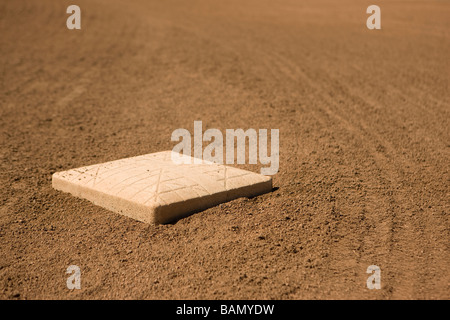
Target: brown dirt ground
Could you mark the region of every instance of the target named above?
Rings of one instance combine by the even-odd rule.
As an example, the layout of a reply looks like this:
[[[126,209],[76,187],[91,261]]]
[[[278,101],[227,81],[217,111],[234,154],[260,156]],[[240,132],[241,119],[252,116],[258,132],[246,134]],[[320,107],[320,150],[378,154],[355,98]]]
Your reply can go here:
[[[14,1],[0,0],[0,158],[0,298],[41,299],[143,298],[148,299],[307,299],[449,299],[449,199],[450,103],[449,99],[450,3],[445,1],[376,1],[382,10],[382,30],[372,32],[365,27],[366,9],[374,1],[300,1],[238,0],[222,1],[140,0]],[[205,128],[280,128],[280,171],[274,178],[275,192],[251,199],[239,199],[191,216],[172,225],[152,226],[129,219],[51,189],[51,174],[56,171],[143,154],[172,149],[171,134],[175,128],[193,129],[193,120],[202,120]],[[67,6],[74,3],[82,8],[82,31],[66,30]],[[66,286],[66,268],[74,263],[82,269],[82,290],[69,291]],[[373,264],[380,266],[382,290],[366,289],[366,268]],[[259,166],[243,165],[245,169],[259,172]]]

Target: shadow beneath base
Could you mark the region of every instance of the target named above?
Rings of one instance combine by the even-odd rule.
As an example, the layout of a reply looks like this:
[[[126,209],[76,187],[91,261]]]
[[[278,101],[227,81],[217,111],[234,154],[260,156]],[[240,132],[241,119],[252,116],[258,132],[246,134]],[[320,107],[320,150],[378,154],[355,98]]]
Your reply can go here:
[[[163,225],[174,225],[179,221],[195,214],[217,206],[221,204],[219,204],[206,209],[196,211],[179,218],[175,220],[164,223],[161,224]],[[266,194],[275,192],[275,191],[279,190],[279,187],[273,187],[272,190],[263,194],[253,196],[236,198],[222,203],[227,203],[227,202],[243,198],[250,199],[248,200],[254,199]]]

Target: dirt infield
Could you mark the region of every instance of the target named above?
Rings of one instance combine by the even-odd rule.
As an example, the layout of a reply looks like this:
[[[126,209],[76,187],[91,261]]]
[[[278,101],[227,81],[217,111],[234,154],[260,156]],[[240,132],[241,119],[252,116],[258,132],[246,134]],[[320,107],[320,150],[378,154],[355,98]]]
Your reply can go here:
[[[412,299],[450,299],[449,211],[450,167],[449,101],[450,3],[445,1],[376,1],[382,11],[382,30],[368,30],[366,9],[374,1],[271,1],[267,0],[193,1],[98,0],[56,1],[0,0],[0,285],[1,299],[90,299],[94,298],[157,299]],[[51,175],[57,171],[171,149],[170,133],[177,128],[192,128],[195,120],[202,120],[204,128],[280,128],[280,169],[273,179],[276,191],[251,199],[239,199],[198,213],[171,225],[151,226],[119,215],[51,189]],[[78,4],[82,11],[82,30],[66,29],[66,7],[71,4]],[[81,268],[81,290],[68,290],[66,268],[72,264]],[[382,290],[367,290],[368,265],[380,266]],[[243,169],[259,172],[258,165],[239,165]]]

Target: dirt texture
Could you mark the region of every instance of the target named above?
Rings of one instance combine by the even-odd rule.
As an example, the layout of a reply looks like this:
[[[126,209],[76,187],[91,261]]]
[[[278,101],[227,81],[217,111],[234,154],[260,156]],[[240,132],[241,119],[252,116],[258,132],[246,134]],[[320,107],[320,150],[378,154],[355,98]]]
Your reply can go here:
[[[382,30],[368,30],[366,9],[374,1],[214,0],[142,0],[0,1],[0,299],[450,299],[449,243],[450,135],[449,66],[450,38],[450,1],[376,1],[381,9]],[[172,149],[171,133],[179,127],[193,131],[194,120],[203,120],[203,129],[280,129],[280,169],[273,179],[276,190],[262,196],[225,203],[169,225],[150,225],[116,214],[51,188],[51,176],[54,172],[139,155]],[[67,7],[72,4],[80,5],[82,30],[66,29]],[[369,290],[366,285],[368,265],[378,265],[381,270],[381,290]],[[66,268],[72,264],[81,268],[81,290],[68,290]],[[262,165],[238,165],[257,173]]]

